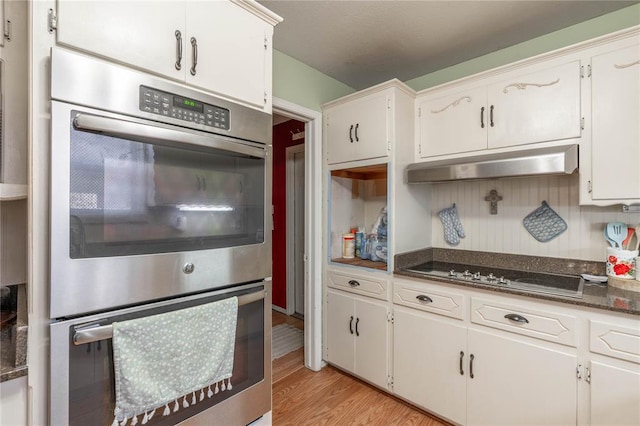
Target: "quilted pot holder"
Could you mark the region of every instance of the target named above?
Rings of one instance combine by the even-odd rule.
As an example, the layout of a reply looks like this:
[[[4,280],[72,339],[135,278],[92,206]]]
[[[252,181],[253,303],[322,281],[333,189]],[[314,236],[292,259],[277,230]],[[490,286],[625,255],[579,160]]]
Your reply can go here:
[[[527,231],[537,240],[541,242],[546,242],[558,236],[567,229],[567,224],[543,199],[541,206],[532,212],[523,219],[523,224]]]

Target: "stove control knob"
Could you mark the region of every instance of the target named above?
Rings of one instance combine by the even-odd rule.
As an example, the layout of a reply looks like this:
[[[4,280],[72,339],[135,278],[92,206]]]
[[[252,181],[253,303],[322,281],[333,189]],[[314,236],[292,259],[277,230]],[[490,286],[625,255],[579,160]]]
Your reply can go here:
[[[497,278],[493,273],[489,273],[487,277],[487,281],[492,282],[497,280]]]
[[[463,277],[467,278],[472,276],[472,272],[471,274],[469,270],[468,270],[466,270],[462,273]]]
[[[455,271],[455,269],[454,271],[453,269],[449,271],[449,277],[456,277],[457,275]]]
[[[498,284],[506,284],[504,285],[508,284],[508,279],[507,281],[504,277],[500,277],[498,280]]]
[[[472,279],[477,281],[481,280],[481,276],[480,272],[477,272],[473,274]]]

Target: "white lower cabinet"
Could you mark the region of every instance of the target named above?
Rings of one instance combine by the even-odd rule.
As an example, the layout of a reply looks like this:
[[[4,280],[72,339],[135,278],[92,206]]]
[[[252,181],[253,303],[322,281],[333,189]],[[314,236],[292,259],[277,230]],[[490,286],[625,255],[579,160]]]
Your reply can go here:
[[[588,402],[590,421],[590,425],[614,425],[618,426],[627,425],[640,425],[640,320],[623,318],[605,318],[601,316],[589,320],[589,338],[590,360],[584,364],[588,367],[582,373],[582,378],[588,385]]]
[[[526,338],[511,337],[470,329],[468,333],[469,369],[467,383],[467,425],[576,425],[577,381],[576,372],[577,356],[561,347],[555,349],[544,343],[539,344]]]
[[[591,425],[640,425],[640,366],[615,366],[605,362],[591,361],[590,366],[589,376],[590,386],[590,394],[589,401]]]
[[[331,364],[350,372],[375,385],[386,389],[388,385],[388,347],[389,333],[388,308],[386,303],[367,299],[345,293],[329,290],[327,294],[327,359]]]
[[[451,320],[440,319],[435,315],[428,314],[405,308],[395,308],[394,313],[394,393],[403,398],[456,423],[466,424],[466,387],[468,360],[466,345],[467,331],[466,327]]]
[[[484,295],[479,299],[467,291],[451,290],[444,286],[397,280],[393,286],[394,316],[393,339],[393,390],[396,395],[456,424],[471,425],[575,425],[577,420],[578,381],[576,371],[578,363],[577,353],[571,338],[564,344],[557,344],[553,333],[543,333],[537,329],[552,330],[545,325],[556,319],[568,336],[573,335],[575,318],[570,315],[550,312],[535,304]],[[447,300],[454,306],[461,308],[459,314],[450,314],[456,310],[436,309]],[[472,311],[488,321],[485,325],[472,320]],[[506,309],[498,316],[508,324],[490,318],[499,309]],[[541,335],[541,339],[529,337],[534,332]]]
[[[471,329],[446,319],[440,319],[433,315],[397,308],[394,313],[394,391],[397,395],[455,423],[473,425],[487,425],[552,424],[563,425],[576,424],[576,409],[577,381],[575,371],[577,360],[576,355],[552,349],[516,338]]]

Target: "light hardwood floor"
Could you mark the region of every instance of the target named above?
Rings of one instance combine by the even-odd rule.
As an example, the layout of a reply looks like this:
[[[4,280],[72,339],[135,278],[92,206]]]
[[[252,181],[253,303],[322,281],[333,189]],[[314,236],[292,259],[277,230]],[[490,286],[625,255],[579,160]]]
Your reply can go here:
[[[314,372],[304,367],[304,347],[273,361],[273,407],[272,416],[274,425],[398,425],[447,426],[447,424],[341,371],[330,366],[324,368],[319,372]],[[303,329],[303,322],[274,311],[272,318],[273,324],[288,323]]]

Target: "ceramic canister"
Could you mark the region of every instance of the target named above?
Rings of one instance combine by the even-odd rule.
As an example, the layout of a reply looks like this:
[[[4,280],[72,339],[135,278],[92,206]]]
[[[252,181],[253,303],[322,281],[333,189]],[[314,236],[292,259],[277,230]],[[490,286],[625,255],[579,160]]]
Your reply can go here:
[[[635,279],[636,263],[636,257],[638,257],[639,251],[622,250],[611,247],[607,247],[606,271],[607,275],[613,277],[621,279]]]

